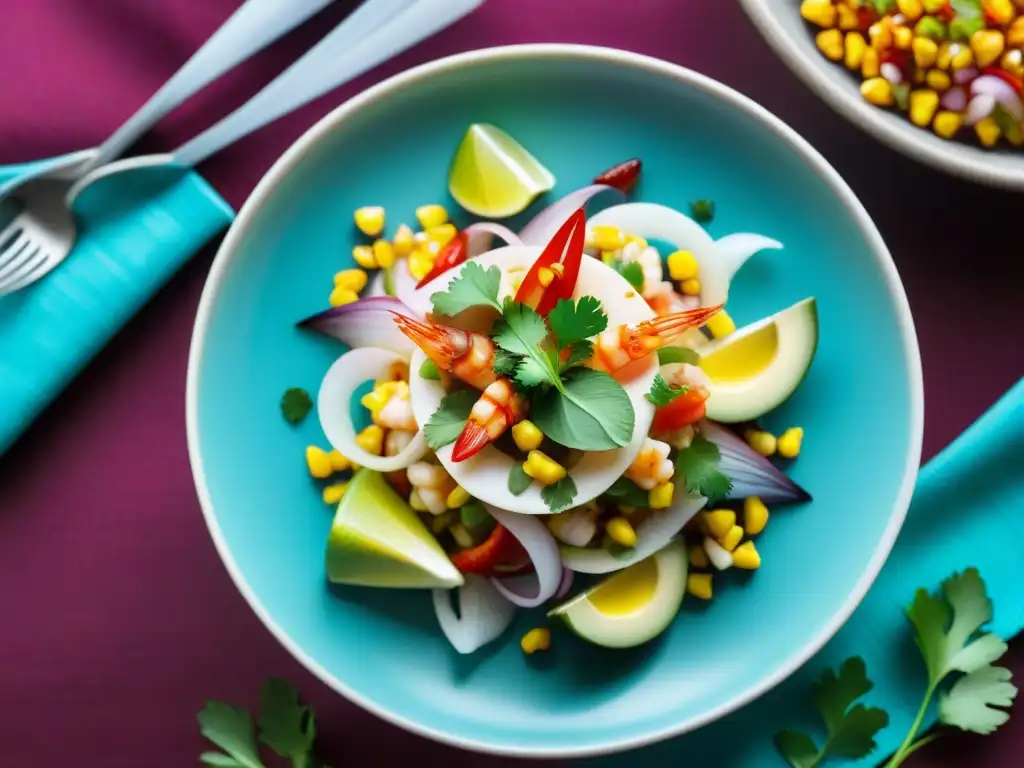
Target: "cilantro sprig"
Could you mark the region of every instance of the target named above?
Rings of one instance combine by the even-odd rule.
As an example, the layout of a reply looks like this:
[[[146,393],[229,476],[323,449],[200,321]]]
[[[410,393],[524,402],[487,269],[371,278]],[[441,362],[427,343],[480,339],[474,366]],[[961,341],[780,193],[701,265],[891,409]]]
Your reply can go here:
[[[309,394],[305,389],[292,387],[286,390],[283,394],[280,403],[282,415],[287,422],[293,426],[302,422],[313,407],[313,402]]]
[[[678,454],[675,464],[677,474],[683,476],[688,493],[694,493],[707,497],[709,506],[716,501],[727,498],[732,489],[732,481],[718,467],[720,452],[717,445],[698,434],[688,447]]]
[[[458,390],[447,395],[442,399],[438,408],[424,426],[424,437],[430,449],[435,451],[456,441],[467,423],[471,409],[479,397],[479,393],[469,390]]]
[[[684,395],[689,391],[689,387],[685,385],[677,387],[670,386],[659,372],[654,379],[650,391],[644,396],[647,400],[657,407],[665,407],[678,397]]]
[[[501,280],[501,269],[495,266],[485,269],[477,262],[470,261],[462,269],[457,277],[452,280],[445,291],[433,293],[430,298],[435,312],[449,316],[457,315],[472,306],[487,305],[501,311],[502,307],[498,302],[498,296]]]

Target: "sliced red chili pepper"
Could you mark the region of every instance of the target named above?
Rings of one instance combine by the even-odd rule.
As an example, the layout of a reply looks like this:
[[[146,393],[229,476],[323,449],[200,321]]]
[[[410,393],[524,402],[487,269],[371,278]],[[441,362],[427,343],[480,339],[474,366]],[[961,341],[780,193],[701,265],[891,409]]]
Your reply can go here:
[[[468,257],[469,252],[467,235],[463,232],[458,232],[441,250],[435,260],[433,267],[425,277],[417,283],[417,288],[421,288],[445,272],[465,262]]]
[[[642,164],[640,159],[633,158],[611,167],[594,178],[593,183],[611,186],[623,192],[628,192],[635,186],[641,171]]]
[[[486,575],[490,573],[496,564],[503,561],[507,557],[511,543],[517,541],[503,526],[497,524],[485,541],[478,546],[453,554],[450,559],[457,569],[463,573],[472,573]]]
[[[706,401],[710,395],[702,388],[693,388],[676,398],[666,406],[658,408],[655,412],[652,427],[653,431],[661,433],[671,432],[693,424],[704,417],[706,410]]]
[[[515,301],[533,307],[541,316],[546,316],[559,300],[572,298],[582,261],[585,238],[586,219],[584,209],[580,208],[569,218],[555,234],[526,275],[515,297]],[[562,263],[562,272],[546,287],[541,284],[539,276],[541,269],[548,268],[557,263]]]
[[[1024,98],[1024,81],[1011,73],[1001,68],[992,66],[982,69],[983,74],[998,77],[1015,89],[1018,94]]]

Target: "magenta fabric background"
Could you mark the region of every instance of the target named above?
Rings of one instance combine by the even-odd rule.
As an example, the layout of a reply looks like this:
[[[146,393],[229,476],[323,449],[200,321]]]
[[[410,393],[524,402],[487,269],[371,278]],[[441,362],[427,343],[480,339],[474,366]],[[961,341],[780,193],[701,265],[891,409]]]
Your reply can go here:
[[[215,249],[212,245],[179,274],[0,462],[0,764],[23,767],[70,765],[86,768],[175,768],[195,764],[202,748],[194,716],[208,696],[254,705],[260,682],[268,675],[288,676],[318,707],[326,755],[333,765],[513,766],[523,762],[462,753],[401,732],[342,700],[300,668],[272,639],[233,588],[209,541],[192,485],[185,444],[184,388],[188,343],[199,295]],[[212,183],[236,209],[275,159],[323,114],[370,83],[420,62],[468,49],[521,42],[566,41],[628,48],[694,68],[745,92],[790,123],[828,157],[864,201],[895,255],[919,326],[926,382],[926,458],[941,449],[1024,373],[1024,311],[1018,273],[1021,197],[960,183],[904,159],[862,134],[827,109],[774,58],[733,0],[489,0],[478,13],[408,54],[224,152],[202,169]],[[0,163],[31,160],[97,144],[148,97],[236,7],[239,0],[3,0],[0,55]],[[168,150],[238,104],[288,63],[352,5],[344,0],[178,112],[145,141],[145,149]],[[907,766],[1019,767],[1024,749],[1024,719],[992,737],[944,739]],[[1015,648],[1016,672],[1024,675],[1024,645]]]

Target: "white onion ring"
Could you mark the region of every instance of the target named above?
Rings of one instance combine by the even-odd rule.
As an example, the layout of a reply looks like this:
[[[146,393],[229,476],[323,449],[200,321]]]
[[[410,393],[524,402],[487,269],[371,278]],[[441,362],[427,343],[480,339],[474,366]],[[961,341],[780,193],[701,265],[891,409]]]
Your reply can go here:
[[[436,616],[443,632],[453,647],[461,654],[470,654],[499,637],[512,622],[515,612],[515,606],[503,597],[486,578],[474,574],[466,574],[464,584],[456,590],[459,603],[459,616],[455,614],[451,598],[451,589],[432,589],[432,596]]]
[[[991,97],[1008,113],[1018,122],[1024,121],[1024,105],[1014,88],[1001,78],[993,75],[981,75],[971,85],[971,94],[975,96],[987,95]]]
[[[574,571],[571,570],[563,566],[562,580],[553,597],[556,600],[563,598],[571,589],[574,579]]]
[[[488,221],[473,223],[465,228],[464,232],[467,237],[469,254],[469,258],[473,258],[492,249],[493,240],[496,236],[509,245],[518,246],[524,244],[519,236],[511,230],[503,225]]]
[[[538,213],[520,232],[519,236],[523,244],[544,246],[576,210],[584,206],[592,198],[604,192],[614,193],[618,201],[624,199],[626,195],[616,188],[609,185],[599,184],[592,184],[569,193]]]
[[[512,603],[525,608],[537,607],[554,596],[562,582],[563,572],[558,546],[552,534],[542,522],[533,516],[519,514],[485,504],[487,511],[520,542],[534,566],[534,573],[492,580],[498,591]]]
[[[362,347],[350,351],[340,357],[329,369],[323,378],[317,399],[317,409],[322,429],[331,445],[351,461],[375,471],[388,472],[407,468],[425,455],[428,449],[422,430],[417,432],[408,446],[397,455],[389,457],[372,455],[356,443],[356,432],[351,417],[351,402],[353,394],[365,381],[384,377],[395,362],[406,362],[406,358],[387,350],[370,347]]]

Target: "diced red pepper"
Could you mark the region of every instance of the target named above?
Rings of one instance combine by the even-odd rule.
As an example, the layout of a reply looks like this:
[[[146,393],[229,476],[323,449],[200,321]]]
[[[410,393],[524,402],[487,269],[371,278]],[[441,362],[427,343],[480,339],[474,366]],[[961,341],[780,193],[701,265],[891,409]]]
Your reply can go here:
[[[1008,84],[1024,99],[1024,81],[1011,73],[998,67],[990,67],[983,68],[983,74],[998,77]]]
[[[513,544],[518,542],[510,532],[500,524],[496,524],[494,528],[486,540],[477,546],[451,555],[451,561],[460,572],[484,575],[489,575],[495,566],[508,558]]]
[[[421,288],[445,272],[461,264],[467,260],[469,252],[467,235],[463,232],[458,232],[441,250],[436,258],[433,266],[429,273],[417,283],[417,288]]]
[[[584,209],[580,208],[569,218],[555,234],[526,275],[515,297],[515,301],[533,307],[541,316],[546,316],[560,299],[570,299],[574,291],[582,261],[585,239],[586,219]],[[541,269],[548,268],[557,263],[562,263],[562,272],[546,287],[541,284],[539,276]]]
[[[955,10],[948,1],[936,14],[940,20],[947,24],[953,21],[957,14]]]
[[[635,185],[640,174],[642,164],[639,158],[633,158],[610,168],[600,174],[592,182],[596,184],[604,184],[615,188],[625,193],[630,191]]]
[[[889,63],[894,64],[901,72],[905,77],[909,78],[911,74],[911,61],[906,51],[894,48],[885,51],[880,54],[879,59],[880,64]]]
[[[652,424],[652,430],[659,433],[671,432],[693,424],[703,418],[706,412],[706,401],[710,394],[700,388],[692,388],[684,394],[676,398],[666,406],[658,408],[655,412]]]
[[[879,18],[878,14],[873,8],[868,5],[862,5],[857,11],[858,26],[861,32],[867,33],[871,25],[875,23]]]

